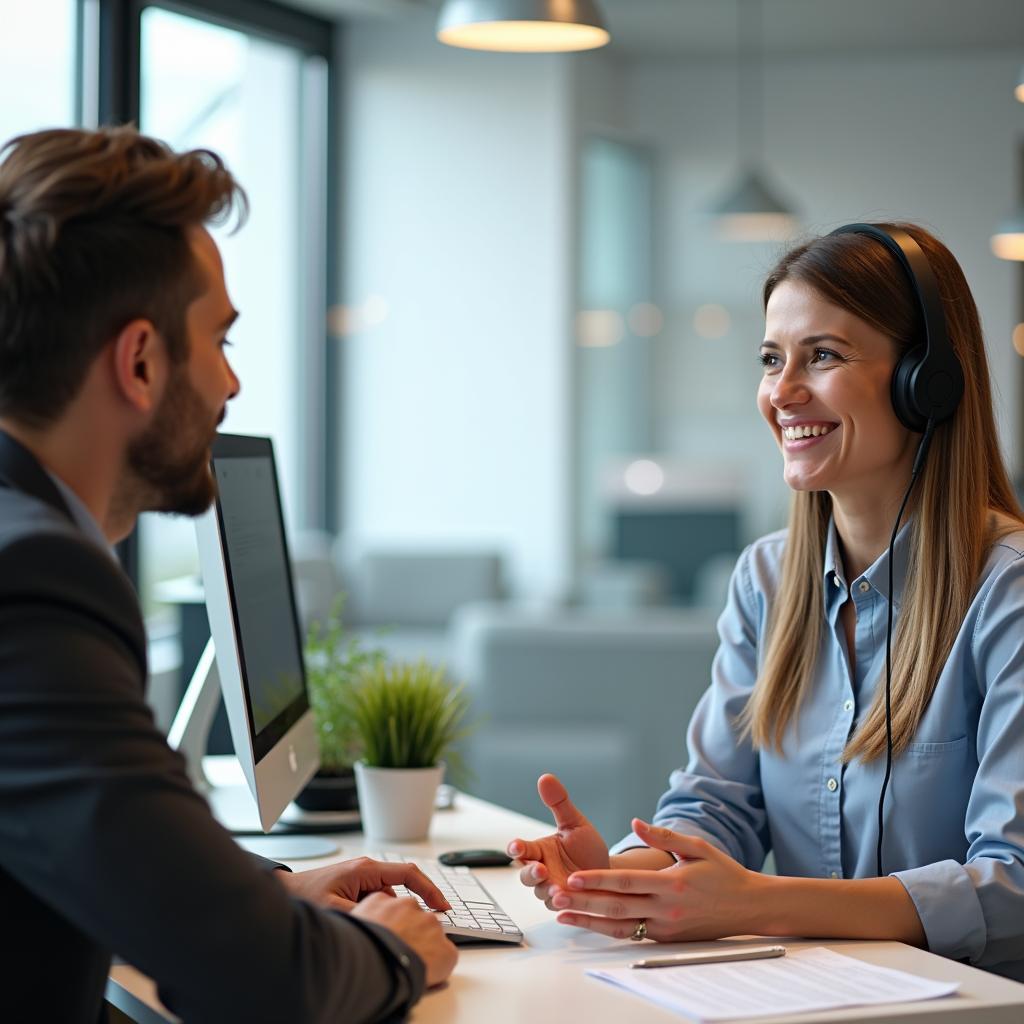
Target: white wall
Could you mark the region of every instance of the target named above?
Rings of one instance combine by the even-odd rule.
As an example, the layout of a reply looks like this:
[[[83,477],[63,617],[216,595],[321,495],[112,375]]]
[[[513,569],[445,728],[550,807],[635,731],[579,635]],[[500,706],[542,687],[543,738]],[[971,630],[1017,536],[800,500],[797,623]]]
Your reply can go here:
[[[412,18],[408,22],[358,26],[349,31],[343,57],[343,268],[346,303],[360,305],[370,296],[383,297],[388,311],[383,322],[337,341],[344,349],[342,519],[349,546],[497,547],[506,554],[514,591],[538,596],[562,590],[570,561],[569,468],[572,283],[570,262],[572,126],[570,84],[565,57],[506,56],[455,51],[433,41],[433,18]]]
[[[998,400],[1003,444],[1015,471],[1020,468],[1021,367],[1009,339],[1018,314],[1017,265],[995,259],[987,246],[991,232],[1016,204],[1024,107],[1012,98],[1021,53],[1002,53],[793,58],[768,63],[765,76],[766,160],[772,179],[801,212],[804,230],[813,234],[856,219],[916,220],[937,232],[961,261],[981,312]],[[660,273],[659,297],[669,315],[666,330],[657,345],[656,433],[662,449],[683,458],[740,462],[755,482],[757,497],[751,508],[750,533],[774,527],[788,498],[779,481],[780,461],[753,405],[759,371],[755,355],[762,328],[758,295],[762,277],[782,248],[779,243],[741,244],[718,241],[703,210],[730,184],[736,169],[735,72],[731,62],[660,61],[633,65],[626,71],[623,119],[635,137],[656,146],[659,156],[657,265]],[[722,303],[734,317],[731,331],[717,341],[698,338],[691,324],[695,307],[708,302]]]
[[[620,62],[609,56],[535,57],[457,52],[435,43],[429,17],[352,28],[344,47],[342,125],[344,217],[342,270],[348,304],[382,296],[389,312],[384,322],[335,342],[344,348],[342,525],[352,546],[495,546],[506,552],[515,591],[530,595],[561,591],[571,575],[575,384],[571,373],[575,287],[578,148],[584,134],[600,133],[649,145],[656,158],[656,299],[667,313],[666,329],[653,341],[655,446],[676,460],[736,467],[752,481],[747,533],[775,528],[788,502],[777,454],[753,407],[762,324],[758,296],[761,281],[782,245],[721,243],[703,211],[730,183],[736,170],[736,80],[732,60]],[[846,220],[897,218],[920,221],[937,232],[960,259],[981,309],[997,391],[1003,440],[1014,470],[1020,466],[1021,369],[1009,339],[1017,314],[1017,266],[996,260],[987,249],[990,231],[1014,206],[1024,108],[1012,99],[1019,52],[775,59],[766,68],[766,162],[780,188],[799,207],[806,232],[817,233]],[[695,307],[712,301],[727,306],[733,327],[718,340],[698,339],[691,323]]]

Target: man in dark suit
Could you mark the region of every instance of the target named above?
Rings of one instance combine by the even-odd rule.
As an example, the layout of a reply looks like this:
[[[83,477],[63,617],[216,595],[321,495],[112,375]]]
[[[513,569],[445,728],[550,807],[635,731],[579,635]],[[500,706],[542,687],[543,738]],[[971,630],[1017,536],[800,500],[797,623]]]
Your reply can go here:
[[[195,514],[208,507],[215,491],[208,467],[210,441],[238,384],[225,355],[226,333],[234,317],[217,248],[203,224],[244,206],[244,196],[218,158],[207,152],[177,154],[128,128],[93,132],[54,129],[8,143],[0,169],[0,924],[6,933],[1,963],[3,1018],[93,1022],[102,1018],[102,995],[113,952],[154,978],[165,1003],[187,1021],[365,1021],[401,1018],[427,986],[447,979],[457,956],[433,916],[389,894],[389,885],[407,884],[438,909],[447,907],[441,893],[412,868],[360,860],[293,875],[242,854],[186,780],[182,759],[168,747],[143,699],[147,645],[137,597],[110,550],[148,509]]]

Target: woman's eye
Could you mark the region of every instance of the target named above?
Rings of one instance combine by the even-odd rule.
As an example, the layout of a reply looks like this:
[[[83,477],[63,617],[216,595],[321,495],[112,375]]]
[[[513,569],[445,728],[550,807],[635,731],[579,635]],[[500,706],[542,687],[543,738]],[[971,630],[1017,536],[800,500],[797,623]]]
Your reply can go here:
[[[778,366],[778,356],[770,352],[762,352],[757,356],[762,367],[766,369],[774,368]]]
[[[828,362],[842,358],[834,351],[822,348],[815,348],[812,362]]]

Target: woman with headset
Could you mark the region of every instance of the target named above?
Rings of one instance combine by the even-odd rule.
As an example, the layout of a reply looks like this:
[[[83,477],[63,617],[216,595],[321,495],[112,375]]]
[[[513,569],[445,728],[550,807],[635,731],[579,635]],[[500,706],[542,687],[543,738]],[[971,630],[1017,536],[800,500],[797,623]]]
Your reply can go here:
[[[512,840],[508,852],[525,862],[520,876],[563,922],[620,938],[687,941],[747,933],[901,940],[1024,979],[1024,519],[999,452],[982,331],[968,284],[950,251],[916,225],[854,225],[800,245],[781,258],[764,283],[765,328],[758,405],[783,456],[784,477],[794,494],[788,529],[759,539],[744,551],[733,574],[711,681],[688,729],[689,764],[674,773],[651,823],[634,818],[633,832],[610,851],[553,775],[542,776],[537,788],[556,819],[557,833],[537,841]],[[768,851],[774,852],[778,876],[759,873]]]

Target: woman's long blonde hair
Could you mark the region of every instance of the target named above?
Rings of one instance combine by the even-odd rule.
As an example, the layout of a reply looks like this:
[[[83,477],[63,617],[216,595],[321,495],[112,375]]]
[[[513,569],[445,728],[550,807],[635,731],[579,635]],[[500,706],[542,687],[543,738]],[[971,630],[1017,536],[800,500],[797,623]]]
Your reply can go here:
[[[992,512],[1022,523],[1024,516],[1012,489],[998,445],[986,355],[976,306],[961,268],[947,248],[928,232],[912,224],[879,224],[880,228],[906,231],[920,244],[937,279],[951,343],[963,366],[965,393],[953,417],[938,425],[913,498],[909,560],[892,647],[892,731],[894,756],[902,752],[915,734],[975,592],[983,564],[994,541],[1014,528]],[[797,492],[793,497],[779,589],[769,610],[767,648],[760,674],[742,719],[757,747],[781,750],[783,738],[811,684],[822,638],[824,597],[823,562],[832,497],[826,492]],[[785,280],[799,281],[895,340],[901,355],[920,341],[920,316],[904,271],[880,242],[862,234],[819,237],[788,252],[769,274],[762,293],[765,307],[774,289]],[[884,686],[880,686],[862,723],[845,748],[843,760],[874,760],[886,751]]]

